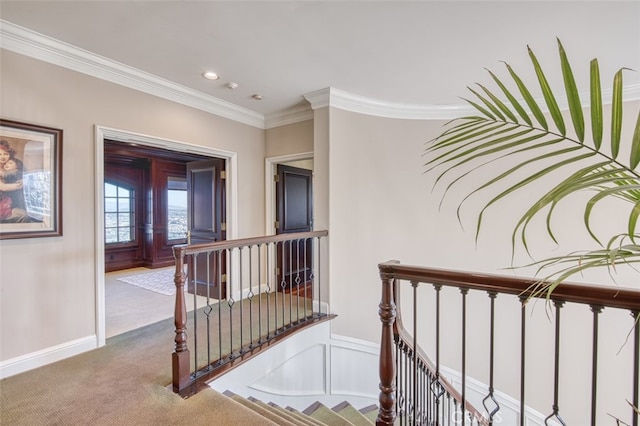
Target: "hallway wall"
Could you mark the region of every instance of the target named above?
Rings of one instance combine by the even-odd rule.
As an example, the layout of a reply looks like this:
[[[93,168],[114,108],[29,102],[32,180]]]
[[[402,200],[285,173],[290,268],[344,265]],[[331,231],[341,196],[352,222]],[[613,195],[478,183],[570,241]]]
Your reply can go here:
[[[96,125],[237,153],[238,185],[238,237],[255,236],[264,233],[264,131],[185,106],[4,50],[0,50],[0,110],[3,118],[63,129],[62,206],[63,237],[3,240],[0,249],[0,361],[4,373],[31,356],[51,359],[90,349],[96,345],[96,290],[94,208],[95,145],[94,136]]]

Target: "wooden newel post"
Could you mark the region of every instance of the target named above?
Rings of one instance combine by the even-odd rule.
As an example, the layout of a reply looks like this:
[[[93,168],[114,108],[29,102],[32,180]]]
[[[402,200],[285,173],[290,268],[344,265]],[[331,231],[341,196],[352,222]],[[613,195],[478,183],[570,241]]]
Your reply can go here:
[[[190,383],[190,355],[187,343],[187,334],[186,329],[187,315],[184,289],[186,278],[184,270],[185,260],[184,246],[174,246],[173,249],[176,267],[174,279],[176,287],[176,293],[174,313],[175,335],[175,347],[172,356],[172,380],[174,392],[179,392],[187,387]]]
[[[379,308],[379,314],[382,325],[379,373],[380,379],[379,390],[380,388],[379,399],[380,408],[376,422],[376,426],[389,425],[393,425],[396,418],[396,398],[394,346],[393,326],[396,316],[396,306],[393,297],[393,280],[388,273],[381,271],[382,287],[382,296]]]

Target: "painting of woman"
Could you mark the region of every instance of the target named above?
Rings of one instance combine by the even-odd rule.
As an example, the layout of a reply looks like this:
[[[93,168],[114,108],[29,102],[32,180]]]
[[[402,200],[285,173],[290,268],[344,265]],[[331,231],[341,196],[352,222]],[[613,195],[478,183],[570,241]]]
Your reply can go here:
[[[15,157],[15,151],[7,140],[0,140],[0,223],[17,223],[29,221],[25,206],[22,176],[23,178],[23,165],[21,161]]]

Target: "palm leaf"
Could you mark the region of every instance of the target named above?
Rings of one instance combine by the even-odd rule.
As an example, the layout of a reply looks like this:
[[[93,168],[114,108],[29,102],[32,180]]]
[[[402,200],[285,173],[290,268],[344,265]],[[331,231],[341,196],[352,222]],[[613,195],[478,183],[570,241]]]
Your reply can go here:
[[[630,168],[635,169],[640,162],[640,112],[639,110],[637,121],[636,119],[636,124],[632,140],[632,144],[630,156]]]
[[[584,142],[584,119],[582,107],[579,97],[578,91],[572,71],[565,51],[559,39],[557,40],[559,48],[561,61],[561,66],[568,103],[572,120],[577,137],[580,142]]]
[[[602,102],[601,87],[600,82],[599,67],[597,59],[591,60],[590,73],[591,115],[592,136],[594,145],[597,150],[600,149],[603,133],[603,123]]]
[[[528,48],[530,58],[533,64],[544,99],[549,109],[549,112],[559,132],[564,136],[566,135],[566,130],[562,116],[562,114],[558,106],[552,91],[541,67],[532,50]]]
[[[612,108],[611,131],[611,154],[614,159],[618,156],[620,144],[622,121],[622,70],[620,70],[614,75],[613,90]]]
[[[508,64],[505,64],[510,74],[517,86],[526,103],[530,109],[532,113],[538,122],[544,130],[548,130],[548,125],[544,116],[544,115],[533,97],[528,89],[519,77]]]
[[[563,117],[545,72],[531,48],[526,47],[542,94],[542,100],[557,131],[551,130],[540,105],[526,85],[509,64],[505,63],[510,80],[522,98],[518,100],[505,82],[489,71],[491,78],[500,90],[494,91],[478,82],[481,92],[468,87],[476,101],[464,99],[481,114],[463,118],[450,123],[440,135],[430,141],[425,150],[425,174],[437,172],[433,187],[444,185],[441,204],[454,186],[467,187],[466,195],[461,196],[456,213],[461,224],[461,209],[470,197],[484,197],[484,204],[480,208],[476,219],[475,240],[479,239],[484,217],[491,207],[508,199],[510,195],[538,182],[555,182],[539,199],[531,202],[515,225],[512,235],[512,260],[519,243],[531,255],[526,237],[533,218],[546,213],[545,221],[548,237],[558,244],[552,225],[552,218],[560,205],[576,205],[562,201],[579,191],[591,191],[595,194],[585,201],[583,217],[585,229],[594,241],[600,243],[591,226],[592,211],[603,199],[617,199],[630,204],[626,233],[614,236],[605,249],[535,261],[540,271],[557,268],[544,288],[550,291],[569,276],[596,267],[614,268],[619,263],[634,264],[640,261],[640,248],[634,244],[637,237],[635,231],[640,219],[640,176],[635,169],[640,163],[640,112],[637,118],[630,147],[628,165],[618,158],[623,141],[622,116],[623,68],[616,73],[613,80],[613,94],[609,144],[606,151],[602,150],[604,120],[599,66],[596,58],[590,62],[590,115],[584,115],[573,71],[562,43],[557,39],[561,73],[575,137],[568,135]],[[476,174],[482,170],[492,173],[482,182],[477,182]],[[590,118],[591,140],[585,140],[586,118]],[[613,243],[627,238],[633,243],[614,247]],[[532,115],[528,114],[523,105],[527,106]],[[544,178],[554,176],[554,180]]]
[[[520,116],[527,124],[531,126],[532,122],[528,115],[524,109],[516,99],[506,87],[495,75],[495,74],[488,70],[489,73],[505,95],[510,103]],[[518,122],[514,117],[513,122]]]

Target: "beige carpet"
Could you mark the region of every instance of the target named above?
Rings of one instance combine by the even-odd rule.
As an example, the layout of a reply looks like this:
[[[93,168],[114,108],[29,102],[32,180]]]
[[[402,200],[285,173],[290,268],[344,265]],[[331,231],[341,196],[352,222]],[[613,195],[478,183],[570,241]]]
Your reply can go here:
[[[4,379],[0,381],[0,425],[168,425],[181,424],[212,425],[268,425],[275,424],[211,389],[207,389],[185,400],[173,393],[168,387],[171,382],[171,356],[174,346],[175,329],[172,317],[150,325],[108,338],[106,346],[59,362]],[[286,313],[286,323],[296,320],[298,313],[304,316],[309,302],[295,296],[272,293],[235,303],[232,316],[227,303],[215,304],[208,308],[189,312],[188,316],[192,319],[196,311],[200,319],[197,326],[199,334],[209,332],[204,312],[209,312],[212,322],[216,322],[220,311],[222,342],[221,354],[229,354],[232,341],[235,349],[241,340],[239,325],[244,324],[243,341],[260,336],[257,318],[262,315],[262,326],[269,324],[266,320],[267,309]],[[198,347],[198,365],[204,364],[208,355],[208,346],[201,343]],[[187,332],[189,341],[193,343],[193,321],[189,320],[190,328]],[[231,321],[235,326],[231,337],[229,330]],[[283,321],[281,315],[278,319],[278,327],[282,327]],[[277,327],[272,320],[270,327]]]
[[[106,336],[107,338],[172,317],[174,313],[175,296],[169,296],[124,283],[119,278],[158,271],[174,271],[174,267],[154,270],[140,267],[121,271],[110,272],[105,274]],[[195,304],[199,308],[205,306],[206,298],[197,295],[194,302],[193,294],[189,294],[186,299],[187,310],[193,310]]]
[[[208,389],[186,400],[176,395],[166,387],[171,381],[171,351],[173,346],[174,328],[172,318],[116,336],[107,340],[107,346],[50,365],[1,380],[0,385],[0,425],[175,425],[179,424],[202,425],[270,425],[274,424],[216,392]]]

